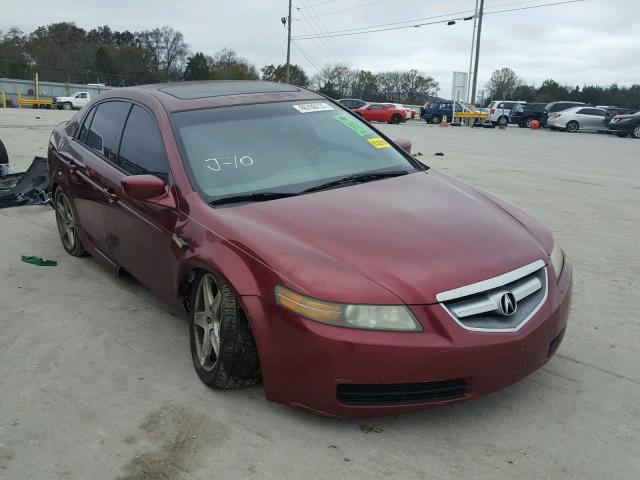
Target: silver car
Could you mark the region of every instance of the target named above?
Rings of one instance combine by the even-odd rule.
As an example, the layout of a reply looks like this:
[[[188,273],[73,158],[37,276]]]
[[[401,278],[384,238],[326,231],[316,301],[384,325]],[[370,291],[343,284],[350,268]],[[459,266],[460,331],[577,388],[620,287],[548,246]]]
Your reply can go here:
[[[601,131],[608,131],[607,121],[610,114],[605,110],[587,106],[580,106],[557,112],[550,113],[548,118],[547,125],[552,129],[561,130],[569,132],[576,132],[580,130]]]

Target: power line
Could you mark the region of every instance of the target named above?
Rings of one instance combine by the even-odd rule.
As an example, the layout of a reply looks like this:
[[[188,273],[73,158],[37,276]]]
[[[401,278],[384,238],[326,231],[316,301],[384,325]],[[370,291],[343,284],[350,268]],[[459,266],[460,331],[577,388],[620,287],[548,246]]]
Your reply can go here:
[[[358,9],[379,4],[390,0],[378,0],[371,2],[346,8],[318,14],[308,18],[313,18],[322,17],[339,13],[341,13]]]
[[[348,64],[349,60],[342,50],[338,46],[335,41],[329,38],[322,38],[321,36],[328,34],[327,30],[319,19],[307,17],[304,13],[300,11],[302,20],[307,24],[312,33],[305,36],[313,37],[318,36],[319,38],[318,43],[323,45],[323,46],[329,55],[329,58],[338,58],[345,63]],[[316,12],[313,7],[309,7],[312,14]],[[301,5],[305,5],[304,0],[300,0]],[[317,33],[314,27],[311,22],[315,24],[317,28]]]
[[[313,7],[335,2],[339,0],[325,0],[327,1],[320,2],[303,7],[298,8],[299,11],[302,8],[311,8]]]
[[[445,20],[406,25],[400,25],[388,28],[362,27],[361,30],[370,29],[365,31],[353,31],[350,33],[342,33],[348,30],[329,32],[325,35],[307,36],[295,37],[296,40],[303,40],[321,38],[331,38],[336,37],[357,35],[410,28],[419,28],[424,26],[447,23],[454,21],[469,20],[474,17],[466,17],[452,18],[446,14],[430,18],[449,17]],[[567,1],[556,2],[517,8],[491,11],[483,13],[486,15],[511,12],[538,8],[552,6],[577,3],[588,1],[586,0],[565,0]],[[399,22],[397,23],[409,23],[417,20],[408,20],[410,21]],[[472,11],[461,12],[468,13]]]

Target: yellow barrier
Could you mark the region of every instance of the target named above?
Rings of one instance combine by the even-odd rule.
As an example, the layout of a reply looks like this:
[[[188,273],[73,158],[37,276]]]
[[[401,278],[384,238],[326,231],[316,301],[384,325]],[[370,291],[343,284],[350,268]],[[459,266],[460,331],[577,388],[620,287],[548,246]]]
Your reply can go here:
[[[49,99],[26,99],[22,98],[21,94],[19,93],[17,94],[18,100],[18,108],[22,108],[23,104],[25,106],[42,107],[46,107],[50,108],[53,104],[53,100]]]
[[[3,91],[1,95],[2,101],[2,108],[6,109],[6,93],[4,92]]]
[[[454,118],[472,118],[485,119],[489,117],[488,113],[476,112],[458,112],[454,113]]]

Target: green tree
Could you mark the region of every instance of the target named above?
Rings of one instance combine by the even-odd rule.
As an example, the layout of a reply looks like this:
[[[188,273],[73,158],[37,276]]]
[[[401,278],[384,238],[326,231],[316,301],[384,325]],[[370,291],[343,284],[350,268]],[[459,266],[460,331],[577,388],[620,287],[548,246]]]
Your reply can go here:
[[[486,86],[491,97],[495,99],[512,99],[515,91],[520,82],[515,72],[510,68],[505,67],[494,71],[489,82],[488,82]]]
[[[184,75],[184,80],[204,80],[208,79],[210,74],[209,70],[209,66],[207,60],[205,56],[202,52],[199,52],[194,55],[188,58],[186,67]]]
[[[282,83],[286,83],[286,65],[278,65],[277,67],[272,64],[266,66],[261,69],[261,76],[262,80]],[[297,65],[290,65],[290,77],[289,82],[290,84],[305,87],[309,86],[309,78],[301,67]]]
[[[257,80],[259,77],[255,67],[246,60],[238,56],[234,50],[228,48],[224,48],[218,52],[209,60],[211,73],[210,78],[216,80]]]

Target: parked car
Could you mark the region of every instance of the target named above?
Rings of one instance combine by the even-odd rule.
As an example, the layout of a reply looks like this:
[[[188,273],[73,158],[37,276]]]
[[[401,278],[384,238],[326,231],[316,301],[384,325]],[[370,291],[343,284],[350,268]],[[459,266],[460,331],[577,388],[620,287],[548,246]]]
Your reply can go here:
[[[55,216],[63,247],[72,257],[87,253],[113,271],[126,271],[188,315],[191,356],[196,373],[205,384],[216,389],[247,387],[262,378],[267,399],[323,414],[342,417],[390,415],[469,399],[511,384],[543,366],[556,351],[565,333],[572,292],[572,266],[548,229],[522,211],[481,190],[429,168],[413,158],[409,141],[394,141],[337,104],[307,89],[277,83],[240,81],[234,82],[181,83],[122,88],[106,92],[53,131],[47,151]]]
[[[640,111],[639,111],[631,115],[617,115],[612,118],[608,125],[608,129],[613,132],[619,137],[623,137],[630,136],[637,139],[640,139]]]
[[[563,101],[554,102],[550,103],[545,107],[545,111],[543,119],[543,125],[546,126],[548,122],[549,115],[552,113],[556,113],[565,110],[579,106],[586,105],[585,103],[579,102]]]
[[[369,103],[365,101],[360,99],[352,99],[348,98],[346,99],[342,99],[338,100],[338,103],[350,109],[356,109],[365,108],[368,104]]]
[[[580,106],[549,114],[548,123],[549,127],[555,129],[570,132],[576,132],[580,130],[601,131],[608,131],[607,121],[609,114],[606,110],[590,107]]]
[[[527,104],[523,101],[494,101],[489,104],[489,117],[484,121],[494,125],[507,126],[509,122],[509,119],[512,109],[519,105]]]
[[[598,106],[595,108],[600,108],[607,111],[610,115],[610,119],[617,115],[631,115],[637,112],[636,111],[635,109],[631,109],[619,107],[611,106]]]
[[[511,112],[509,122],[517,125],[522,128],[530,128],[531,124],[534,120],[538,121],[542,126],[545,110],[547,103],[530,103],[524,104],[515,105]]]
[[[422,109],[420,115],[427,123],[434,124],[440,124],[445,116],[451,121],[453,120],[453,101],[433,101],[431,102],[427,102]]]
[[[401,104],[385,104],[405,111],[405,117],[404,121],[411,119],[415,116],[415,112],[409,107],[407,107]]]
[[[406,112],[404,108],[399,108],[386,104],[370,104],[364,108],[354,109],[353,112],[368,121],[385,122],[394,124],[398,124],[406,121]]]
[[[84,107],[91,99],[91,95],[87,92],[78,92],[72,96],[54,97],[53,100],[53,104],[55,108],[67,110],[78,109]]]

